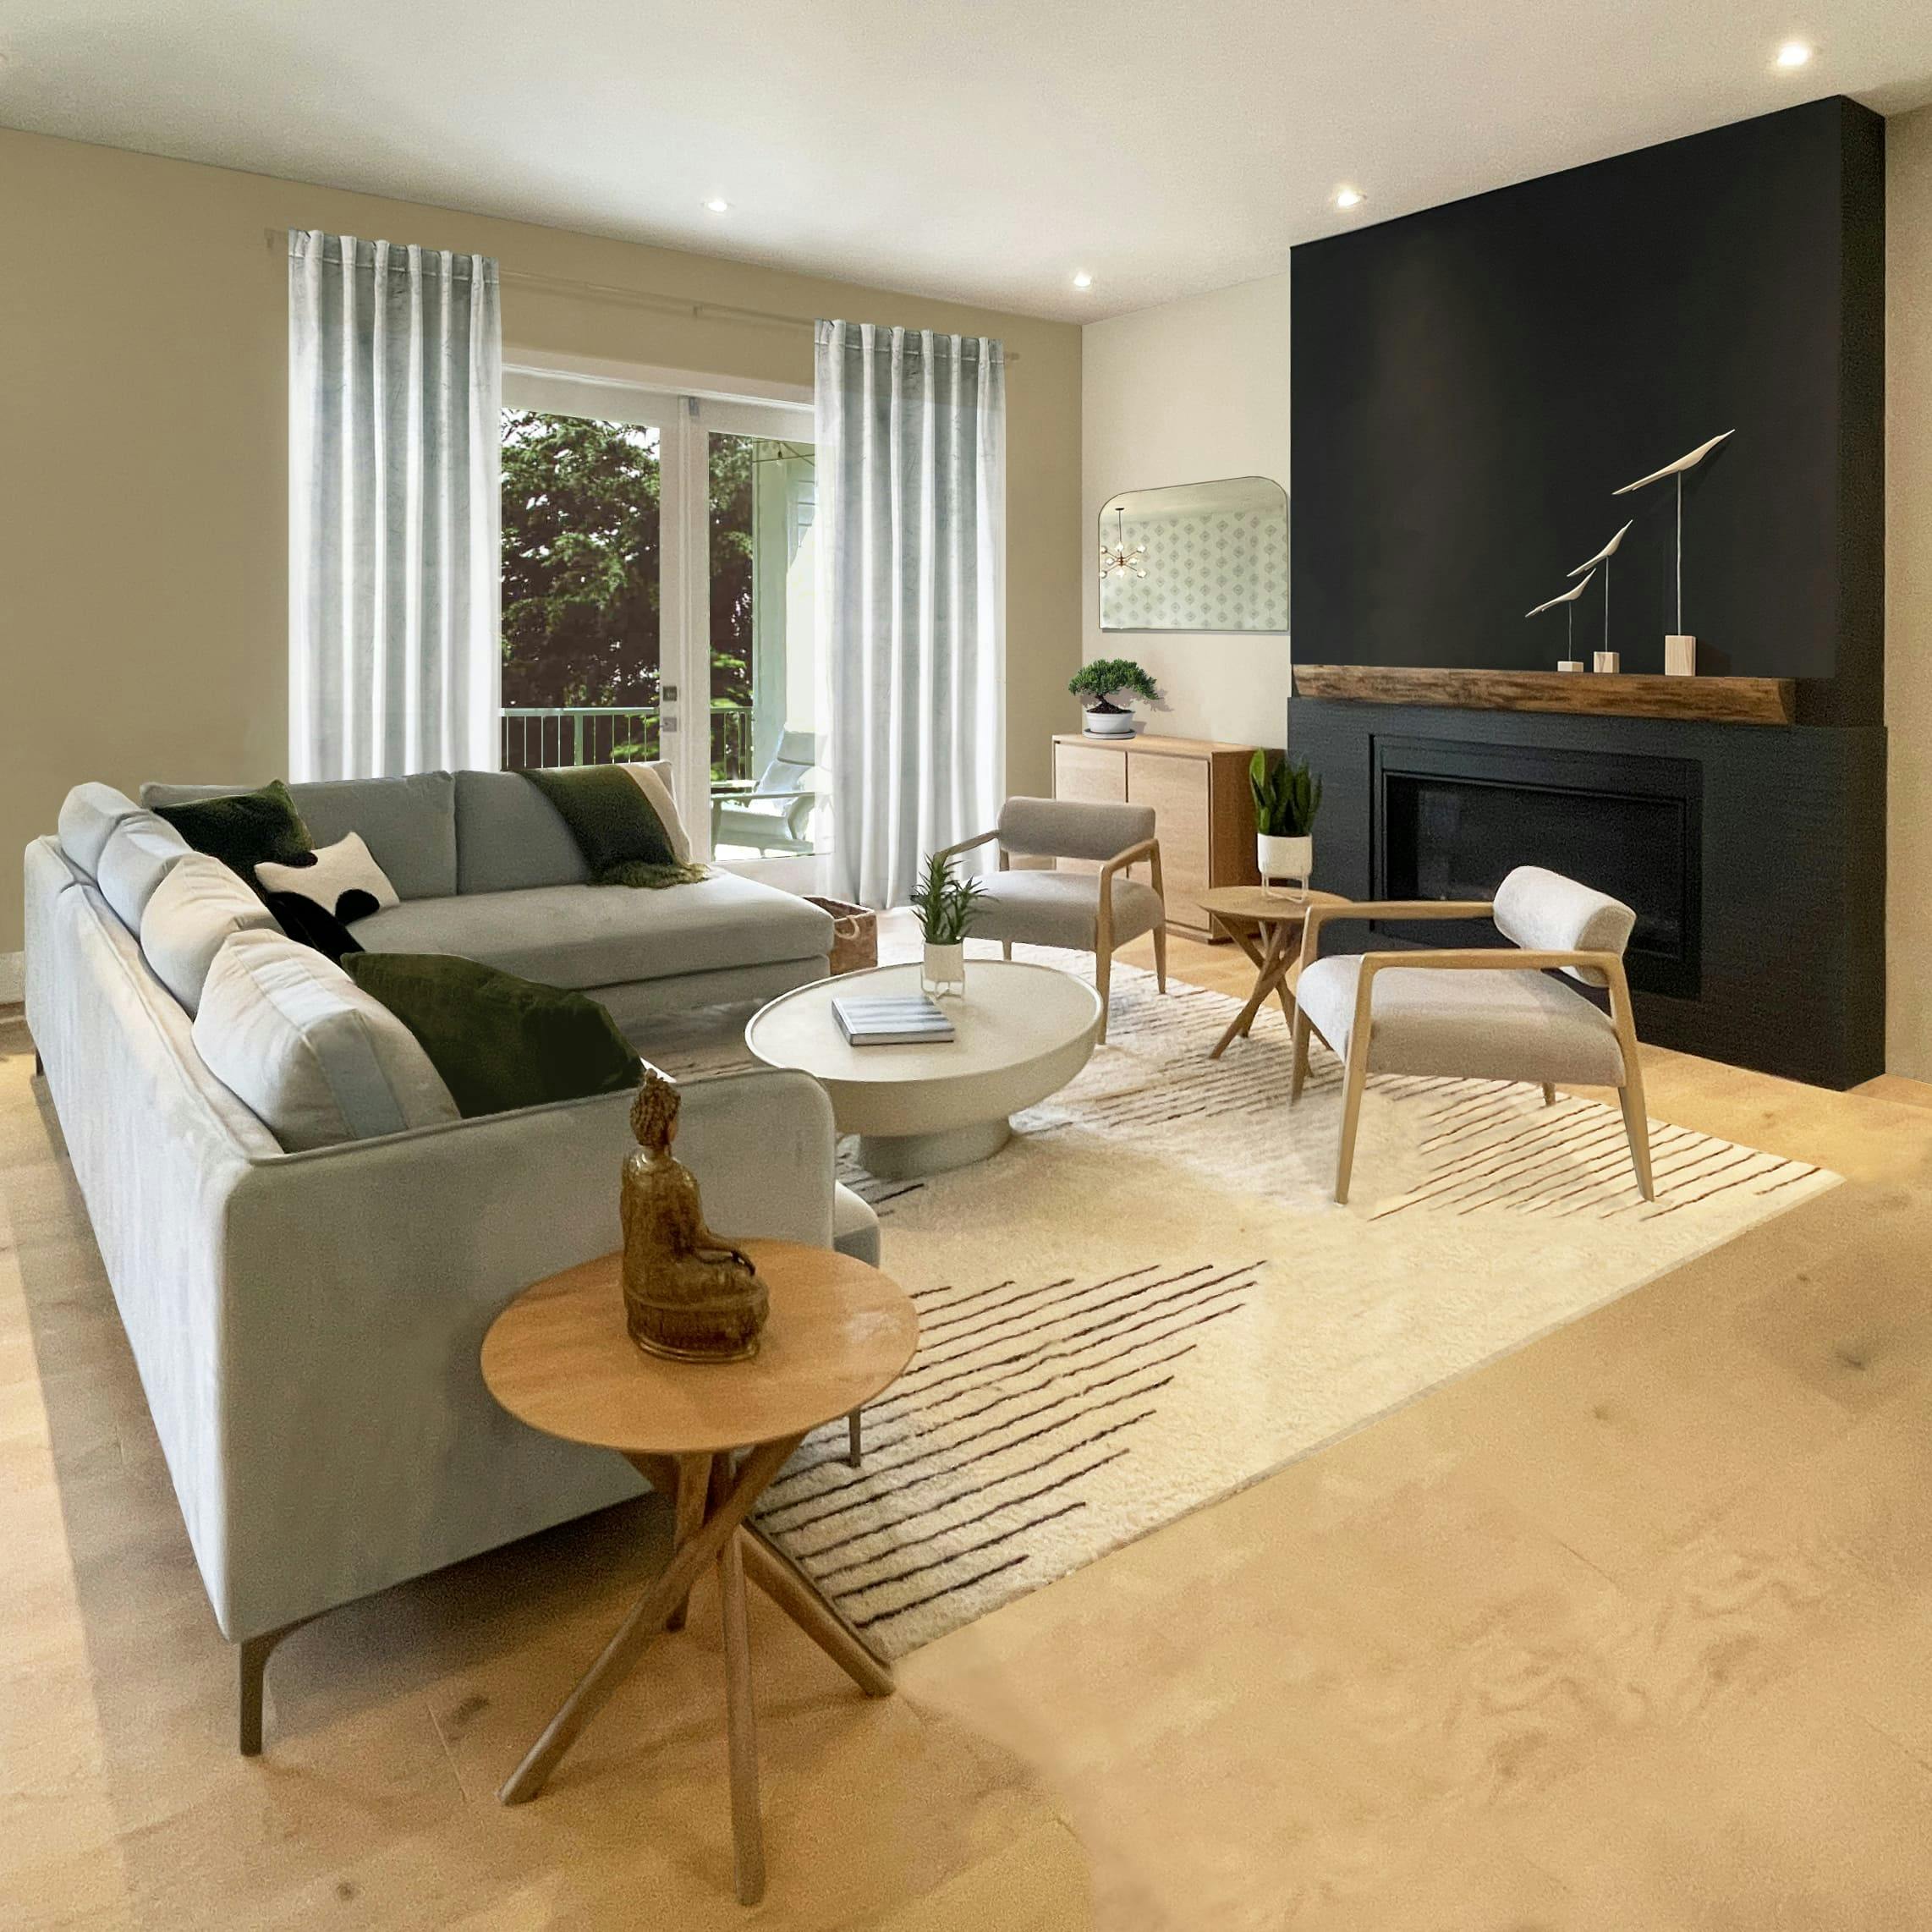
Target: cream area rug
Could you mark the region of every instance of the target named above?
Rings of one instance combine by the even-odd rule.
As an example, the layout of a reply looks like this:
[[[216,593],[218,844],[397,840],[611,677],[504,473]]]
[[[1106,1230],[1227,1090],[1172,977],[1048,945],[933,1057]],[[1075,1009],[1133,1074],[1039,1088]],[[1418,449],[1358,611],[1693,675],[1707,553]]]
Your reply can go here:
[[[1016,1138],[990,1161],[917,1183],[876,1183],[847,1158],[845,1175],[881,1216],[885,1265],[916,1298],[922,1340],[906,1375],[866,1413],[864,1466],[848,1465],[843,1423],[812,1438],[768,1493],[758,1519],[883,1655],[901,1655],[1630,1290],[1836,1183],[1829,1172],[1671,1125],[1652,1123],[1658,1199],[1644,1203],[1633,1182],[1620,1113],[1612,1106],[1494,1081],[1374,1078],[1364,1098],[1350,1205],[1331,1199],[1340,1109],[1340,1064],[1318,1044],[1303,1100],[1289,1111],[1290,1038],[1276,1007],[1217,1062],[1206,1055],[1238,1004],[1225,996],[1117,965],[1110,1038],[1072,1086],[1015,1120]],[[718,1067],[733,1057],[693,1040],[663,1057],[677,1071]]]

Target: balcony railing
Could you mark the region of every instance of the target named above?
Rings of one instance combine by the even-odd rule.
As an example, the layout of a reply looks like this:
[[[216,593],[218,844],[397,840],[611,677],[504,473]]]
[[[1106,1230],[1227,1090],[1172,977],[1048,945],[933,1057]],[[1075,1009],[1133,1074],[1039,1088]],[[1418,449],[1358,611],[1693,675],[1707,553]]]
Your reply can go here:
[[[659,709],[656,707],[563,706],[559,707],[506,707],[502,713],[502,767],[508,771],[657,760],[661,755]],[[711,772],[717,780],[739,781],[752,778],[752,709],[745,705],[715,701],[710,709]]]

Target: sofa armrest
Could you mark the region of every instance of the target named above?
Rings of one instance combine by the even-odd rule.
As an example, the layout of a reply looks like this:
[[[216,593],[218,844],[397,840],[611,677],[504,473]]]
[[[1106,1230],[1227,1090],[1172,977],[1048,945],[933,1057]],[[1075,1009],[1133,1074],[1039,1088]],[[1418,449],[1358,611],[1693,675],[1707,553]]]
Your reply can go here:
[[[224,1557],[210,1592],[231,1638],[271,1629],[631,1495],[641,1485],[620,1459],[541,1436],[502,1412],[483,1386],[477,1357],[495,1315],[530,1282],[619,1246],[619,1170],[630,1147],[629,1094],[615,1094],[258,1162],[234,1189],[226,1213],[219,1401]],[[832,1243],[834,1139],[829,1101],[809,1077],[775,1071],[687,1084],[677,1150],[700,1179],[707,1220],[722,1233]]]

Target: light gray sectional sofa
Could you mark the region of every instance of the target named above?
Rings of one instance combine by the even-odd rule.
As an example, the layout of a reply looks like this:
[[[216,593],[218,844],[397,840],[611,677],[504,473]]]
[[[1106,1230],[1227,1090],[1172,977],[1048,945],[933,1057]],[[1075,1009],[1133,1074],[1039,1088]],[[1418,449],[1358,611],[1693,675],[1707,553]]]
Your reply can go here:
[[[488,1322],[529,1282],[617,1246],[618,1166],[628,1145],[627,1093],[468,1120],[451,1118],[289,1152],[196,1049],[196,1029],[214,1024],[203,985],[294,944],[248,926],[168,965],[200,1019],[151,966],[138,936],[156,894],[185,861],[171,831],[105,786],[85,786],[25,855],[27,1016],[218,1625],[241,1649],[242,1748],[259,1749],[261,1672],[276,1638],[328,1608],[638,1493],[641,1482],[621,1459],[541,1437],[498,1410],[480,1382],[477,1352]],[[588,886],[546,800],[513,775],[438,775],[294,790],[319,843],[360,831],[402,894],[401,904],[363,923],[365,944],[458,951],[590,990],[635,1020],[667,1004],[758,996],[824,974],[830,925],[816,909],[736,879],[656,892]],[[876,1254],[877,1225],[863,1203],[833,1183],[834,1128],[824,1092],[803,1075],[762,1072],[688,1084],[678,1151],[699,1176],[713,1226]],[[324,996],[340,969],[310,953]]]
[[[318,847],[358,832],[403,902],[351,925],[358,941],[370,951],[456,953],[537,981],[585,991],[605,1005],[628,1037],[651,1017],[698,1006],[765,999],[826,975],[832,939],[832,918],[807,900],[722,872],[699,884],[658,891],[588,886],[588,870],[563,819],[538,788],[514,772],[466,771],[298,784],[289,789]],[[148,808],[240,790],[235,787],[146,784],[140,799]]]

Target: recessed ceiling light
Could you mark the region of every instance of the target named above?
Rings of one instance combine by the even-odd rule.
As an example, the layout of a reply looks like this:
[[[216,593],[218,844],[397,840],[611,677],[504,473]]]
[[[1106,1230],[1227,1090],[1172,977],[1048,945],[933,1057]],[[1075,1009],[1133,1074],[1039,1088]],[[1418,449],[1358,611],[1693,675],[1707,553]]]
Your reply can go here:
[[[1363,192],[1352,185],[1344,184],[1337,188],[1331,198],[1332,203],[1336,209],[1346,211],[1358,206],[1367,199]]]
[[[1093,277],[1090,272],[1084,270],[1075,272],[1072,278],[1073,287],[1078,289],[1088,289],[1092,286]]]
[[[1802,68],[1809,63],[1814,57],[1815,49],[1809,44],[1794,40],[1784,43],[1776,50],[1776,64],[1780,69],[1792,70]]]
[[[715,215],[722,215],[728,211],[730,206],[729,202],[722,196],[714,196],[706,199],[703,204],[706,211]]]

